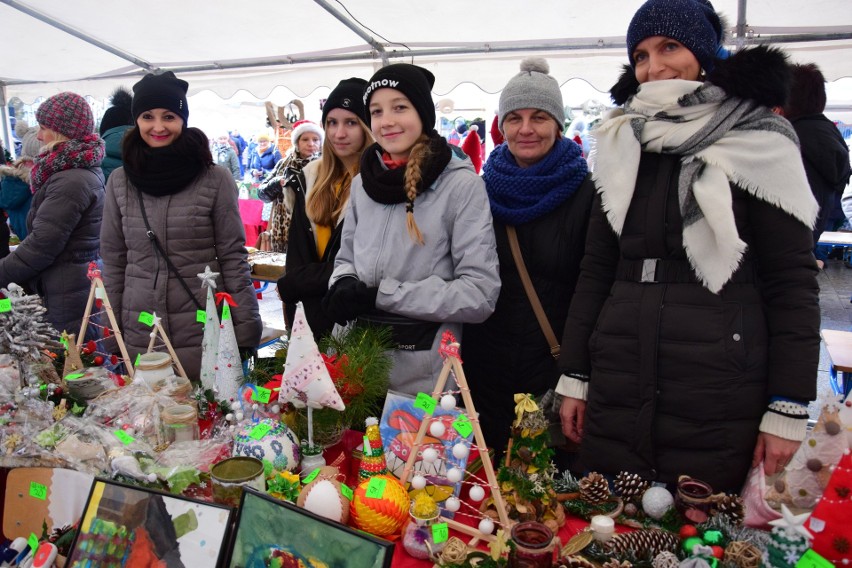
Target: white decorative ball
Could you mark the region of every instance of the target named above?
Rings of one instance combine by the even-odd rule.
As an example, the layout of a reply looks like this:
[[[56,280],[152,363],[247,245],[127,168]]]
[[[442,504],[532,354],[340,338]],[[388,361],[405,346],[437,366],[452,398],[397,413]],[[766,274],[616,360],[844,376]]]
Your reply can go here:
[[[446,394],[441,397],[440,401],[440,405],[443,410],[449,411],[455,409],[456,405],[456,400],[454,396],[449,394]]]
[[[243,412],[237,412],[235,416],[236,420],[239,422],[243,420],[244,419],[244,415]]]
[[[276,404],[271,407],[270,408],[271,413],[276,414],[280,414],[281,410],[279,405]]]
[[[673,497],[669,491],[662,487],[651,487],[645,491],[642,497],[642,508],[647,515],[656,520],[661,519],[668,509],[672,507],[674,503]]]
[[[147,479],[149,483],[153,483],[157,481],[157,476],[155,473],[151,473],[147,475]]]
[[[256,411],[259,407],[257,403],[253,403],[251,408],[252,408],[253,411]]]
[[[457,483],[461,481],[463,476],[463,471],[459,468],[453,467],[447,471],[446,476],[449,481],[453,483]]]
[[[458,443],[453,446],[452,451],[454,457],[460,460],[466,458],[469,454],[469,449],[467,445],[462,443]]]
[[[411,480],[411,485],[413,489],[422,489],[426,486],[427,482],[426,478],[420,474],[414,476]]]
[[[436,421],[431,422],[429,429],[431,435],[437,438],[441,438],[445,434],[446,430],[445,425],[441,422],[436,420]]]
[[[450,512],[456,512],[460,509],[461,503],[459,499],[454,496],[450,496],[444,503],[444,507]]]
[[[478,485],[472,485],[469,490],[469,496],[472,501],[478,502],[483,500],[485,496],[485,491],[482,486]]]
[[[227,415],[226,413],[225,420],[229,422],[230,422],[234,420],[234,414],[232,413],[228,413]]]
[[[478,526],[480,532],[486,535],[492,534],[494,527],[494,522],[490,518],[486,518],[481,520]]]
[[[422,451],[422,460],[427,463],[431,463],[435,462],[438,458],[438,451],[434,448],[427,448]]]

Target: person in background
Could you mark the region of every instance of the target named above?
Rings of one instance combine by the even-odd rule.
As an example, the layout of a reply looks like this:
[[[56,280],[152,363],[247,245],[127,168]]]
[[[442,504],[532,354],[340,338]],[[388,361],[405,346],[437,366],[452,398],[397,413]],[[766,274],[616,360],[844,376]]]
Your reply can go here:
[[[123,87],[118,87],[113,93],[110,100],[111,106],[104,112],[99,129],[100,136],[104,140],[106,154],[102,166],[106,182],[113,170],[122,166],[121,146],[124,133],[133,126],[134,122],[131,112],[132,95]]]
[[[278,281],[277,290],[286,310],[288,330],[294,318],[297,302],[303,302],[306,318],[317,341],[332,330],[334,323],[321,307],[321,301],[326,292],[334,266],[334,259],[339,248],[344,220],[344,212],[348,204],[352,179],[359,174],[361,156],[366,148],[374,143],[373,135],[362,119],[365,115],[362,95],[367,82],[359,78],[350,78],[340,82],[330,94],[322,110],[322,123],[325,129],[325,139],[321,158],[304,166],[305,191],[294,191],[293,215],[288,235],[286,267],[285,275]]]
[[[281,160],[281,155],[271,141],[270,135],[266,133],[261,133],[256,136],[257,146],[250,156],[248,166],[254,180],[259,181],[263,180],[274,168],[277,163]]]
[[[789,68],[783,52],[763,46],[741,50],[724,60],[721,56],[722,24],[707,0],[647,0],[634,15],[627,31],[629,65],[611,92],[617,105],[593,132],[595,148],[594,178],[598,191],[589,225],[581,272],[569,310],[559,361],[562,427],[567,437],[581,443],[578,468],[613,476],[623,470],[673,489],[681,474],[699,478],[718,491],[739,493],[750,468],[762,463],[765,474],[779,473],[793,456],[807,430],[807,403],[815,397],[820,344],[819,292],[812,234],[818,207],[809,188],[792,126],[770,109],[784,103],[789,91]]]
[[[293,145],[285,158],[281,159],[258,188],[258,196],[263,202],[271,204],[271,209],[268,229],[270,250],[274,252],[287,252],[288,234],[297,192],[304,198],[305,192],[305,179],[303,170],[306,165],[317,158],[322,147],[323,131],[319,126],[309,120],[303,120],[294,124],[291,138]]]
[[[131,358],[147,351],[151,329],[139,321],[140,312],[156,313],[189,378],[199,381],[203,327],[197,322],[197,310],[205,310],[206,292],[199,284],[198,276],[207,266],[218,275],[216,292],[229,293],[235,304],[230,308],[237,340],[243,358],[253,353],[259,343],[262,327],[244,246],[245,236],[232,174],[213,162],[207,138],[200,129],[188,127],[187,82],[179,79],[170,71],[159,75],[147,74],[133,86],[132,113],[137,124],[125,135],[123,146],[124,166],[114,171],[108,183],[101,242],[104,282]]]
[[[824,113],[826,102],[825,79],[819,68],[814,64],[795,64],[791,66],[792,82],[789,98],[781,113],[790,121],[798,137],[805,170],[810,187],[820,207],[819,215],[813,231],[814,251],[819,268],[824,268],[828,253],[817,244],[821,234],[826,230],[835,230],[829,223],[852,173],[848,148],[838,128]]]
[[[39,127],[29,127],[26,121],[21,120],[16,123],[16,133],[22,141],[20,156],[15,162],[0,167],[0,208],[8,214],[10,227],[19,240],[23,241],[27,235],[27,217],[30,209],[33,196],[30,185],[31,175],[35,157],[39,155],[41,144],[37,139]]]
[[[236,146],[236,152],[239,160],[240,172],[240,180],[245,176],[245,167],[246,151],[248,147],[246,140],[242,137],[237,129],[232,129],[229,134],[230,138]]]
[[[232,142],[227,134],[220,134],[214,142],[212,150],[213,157],[216,164],[221,166],[230,171],[235,181],[239,182],[241,178],[239,161],[236,153],[232,146]]]
[[[520,276],[520,271],[511,251],[508,230],[515,230],[522,259],[554,335],[561,338],[584,251],[586,232],[595,190],[579,147],[572,141],[562,136],[564,105],[558,82],[550,75],[548,63],[539,57],[522,60],[521,70],[502,90],[499,103],[499,128],[507,141],[492,152],[485,166],[483,175],[493,217],[502,286],[494,313],[483,323],[465,325],[462,353],[474,403],[480,411],[480,422],[487,444],[500,452],[505,449],[515,415],[514,393],[530,393],[539,399],[550,389],[555,388],[560,375],[549,341],[539,323]]]
[[[0,206],[0,259],[5,258],[10,253],[10,230],[6,213]],[[0,175],[2,175],[2,168],[5,168],[11,161],[11,155],[6,149],[1,139],[0,142]]]
[[[460,341],[462,324],[482,322],[493,312],[500,286],[492,220],[484,185],[464,154],[437,133],[435,107],[431,94],[434,77],[428,70],[409,64],[392,64],[377,71],[369,81],[363,99],[376,143],[362,153],[360,173],[353,181],[340,244],[328,293],[321,304],[331,319],[340,324],[356,319],[358,324],[390,325],[396,347],[391,351],[390,389],[411,395],[432,390],[443,363],[438,348],[445,329],[453,332]]]
[[[33,196],[27,219],[27,236],[16,249],[0,262],[0,287],[6,287],[12,281],[40,295],[47,310],[46,319],[56,330],[77,333],[80,329],[91,285],[87,276],[89,263],[98,259],[99,240],[104,200],[104,181],[100,165],[104,155],[104,141],[96,134],[92,110],[84,98],[72,92],[63,92],[49,98],[37,107],[36,118],[39,124],[37,139],[41,146],[30,173],[30,180]]]

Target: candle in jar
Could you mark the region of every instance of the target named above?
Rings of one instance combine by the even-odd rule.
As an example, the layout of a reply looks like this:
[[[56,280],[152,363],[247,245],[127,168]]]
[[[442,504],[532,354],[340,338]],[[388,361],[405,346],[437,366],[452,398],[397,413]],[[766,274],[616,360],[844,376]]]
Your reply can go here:
[[[606,542],[614,534],[615,528],[615,524],[612,518],[602,515],[596,515],[591,518],[591,528],[595,539],[600,542]]]

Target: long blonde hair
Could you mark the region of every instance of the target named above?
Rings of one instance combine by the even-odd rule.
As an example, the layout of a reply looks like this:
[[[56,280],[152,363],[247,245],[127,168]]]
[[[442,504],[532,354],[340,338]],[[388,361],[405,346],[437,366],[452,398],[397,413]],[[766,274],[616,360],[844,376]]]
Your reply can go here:
[[[410,151],[404,178],[404,188],[407,196],[406,211],[407,218],[406,223],[410,238],[417,244],[421,245],[425,244],[422,234],[417,225],[414,217],[413,208],[413,204],[417,196],[417,187],[422,178],[422,166],[430,154],[428,145],[429,139],[425,133],[419,137]]]
[[[66,136],[56,131],[52,131],[54,134],[54,139],[50,143],[43,145],[39,151],[39,154],[46,149],[52,151],[58,145],[71,139]]]
[[[334,227],[339,219],[348,200],[352,178],[360,172],[360,157],[364,150],[375,142],[371,131],[359,116],[358,123],[364,135],[364,142],[358,150],[359,156],[354,172],[350,172],[342,161],[334,152],[329,135],[324,138],[322,155],[317,168],[317,177],[313,188],[306,202],[306,212],[310,220],[318,225]],[[340,186],[339,194],[335,189]]]

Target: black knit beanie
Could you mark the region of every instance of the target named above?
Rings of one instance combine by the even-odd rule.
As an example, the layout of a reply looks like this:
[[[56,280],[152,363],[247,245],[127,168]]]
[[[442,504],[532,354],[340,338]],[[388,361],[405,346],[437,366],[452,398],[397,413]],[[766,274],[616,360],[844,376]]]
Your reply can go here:
[[[118,87],[112,95],[110,101],[112,106],[107,109],[102,117],[99,129],[99,134],[103,135],[106,131],[116,127],[123,126],[132,125],[136,122],[131,111],[132,100],[132,96],[126,88],[122,87]]]
[[[365,121],[370,125],[369,104],[370,98],[375,91],[384,88],[392,88],[401,92],[411,101],[423,124],[424,132],[429,132],[435,127],[436,119],[435,107],[431,94],[431,89],[435,81],[434,75],[429,71],[421,67],[404,63],[399,63],[386,66],[380,69],[372,76],[367,85],[363,97],[365,112]]]
[[[189,111],[186,95],[189,83],[176,77],[173,72],[168,71],[159,75],[147,74],[133,86],[132,114],[134,121],[144,112],[152,109],[163,108],[172,111],[183,119],[185,128],[187,124]]]
[[[326,119],[329,112],[334,109],[339,108],[349,111],[355,114],[363,120],[365,115],[363,96],[367,81],[356,77],[342,80],[331,92],[322,108],[322,116],[320,126],[324,129],[326,125]]]

